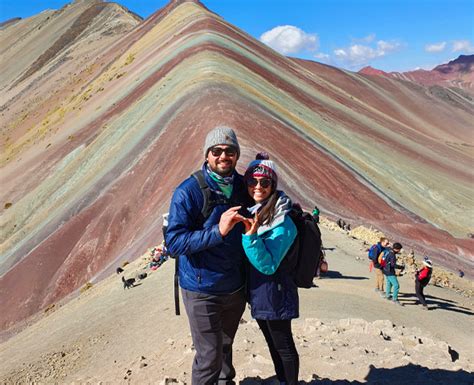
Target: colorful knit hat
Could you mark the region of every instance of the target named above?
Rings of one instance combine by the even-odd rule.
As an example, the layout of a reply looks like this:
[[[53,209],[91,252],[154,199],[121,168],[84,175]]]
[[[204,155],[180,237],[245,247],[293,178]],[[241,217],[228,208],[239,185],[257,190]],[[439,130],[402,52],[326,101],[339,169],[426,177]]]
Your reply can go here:
[[[269,155],[265,152],[261,152],[256,155],[256,159],[250,162],[245,173],[244,178],[246,180],[257,177],[263,177],[268,178],[272,180],[275,188],[276,188],[278,180],[277,173],[276,174],[277,169],[276,165],[273,161],[269,160]]]

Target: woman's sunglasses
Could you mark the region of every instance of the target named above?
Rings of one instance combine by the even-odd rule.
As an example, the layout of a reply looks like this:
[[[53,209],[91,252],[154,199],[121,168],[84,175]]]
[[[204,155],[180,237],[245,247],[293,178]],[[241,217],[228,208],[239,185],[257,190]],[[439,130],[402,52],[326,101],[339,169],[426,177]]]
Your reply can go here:
[[[235,156],[237,154],[237,150],[235,148],[231,147],[224,148],[218,147],[212,147],[210,150],[212,155],[216,157],[217,157],[221,156],[224,151],[225,153],[225,155],[231,157]]]
[[[262,188],[267,188],[271,186],[272,182],[272,180],[267,178],[265,178],[258,180],[255,178],[249,178],[247,181],[247,185],[251,187],[256,187],[259,183]]]

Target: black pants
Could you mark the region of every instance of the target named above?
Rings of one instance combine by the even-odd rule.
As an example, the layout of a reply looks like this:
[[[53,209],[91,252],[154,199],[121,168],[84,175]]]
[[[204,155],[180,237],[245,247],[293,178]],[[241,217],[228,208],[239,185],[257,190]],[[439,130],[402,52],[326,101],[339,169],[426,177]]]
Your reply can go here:
[[[212,295],[193,292],[182,289],[183,302],[188,316],[193,343],[196,351],[192,369],[192,385],[229,385],[234,384],[235,370],[232,363],[232,344],[242,315],[245,307],[245,300],[243,290],[227,295]]]
[[[284,382],[288,385],[297,385],[298,381],[299,363],[299,357],[295,346],[291,329],[291,320],[257,320],[257,322],[264,335],[266,341],[268,345],[278,380]]]
[[[416,295],[418,298],[418,299],[423,306],[427,306],[427,305],[424,293],[423,294],[424,287],[421,283],[420,281],[416,280],[415,285]]]

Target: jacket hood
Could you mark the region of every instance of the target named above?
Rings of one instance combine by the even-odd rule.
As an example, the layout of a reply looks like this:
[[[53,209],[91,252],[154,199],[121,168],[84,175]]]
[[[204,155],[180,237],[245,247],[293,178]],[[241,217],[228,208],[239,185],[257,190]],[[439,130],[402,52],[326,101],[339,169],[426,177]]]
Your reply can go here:
[[[263,225],[258,228],[257,233],[259,235],[264,233],[274,228],[283,223],[286,214],[288,214],[292,207],[292,203],[290,198],[282,191],[277,191],[279,196],[275,206],[275,215],[272,222],[268,224]]]

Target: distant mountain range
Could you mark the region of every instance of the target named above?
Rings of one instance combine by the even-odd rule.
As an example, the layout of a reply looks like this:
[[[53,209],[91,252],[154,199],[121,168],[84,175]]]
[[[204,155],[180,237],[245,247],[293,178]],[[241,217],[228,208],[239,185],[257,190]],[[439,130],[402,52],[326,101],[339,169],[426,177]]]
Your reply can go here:
[[[411,81],[422,85],[429,86],[437,85],[447,87],[456,87],[461,88],[469,92],[474,92],[474,55],[460,55],[458,58],[447,63],[439,65],[431,70],[422,70],[422,69],[404,72],[387,72],[368,66],[363,68],[358,72],[361,74],[383,76],[396,79]]]

